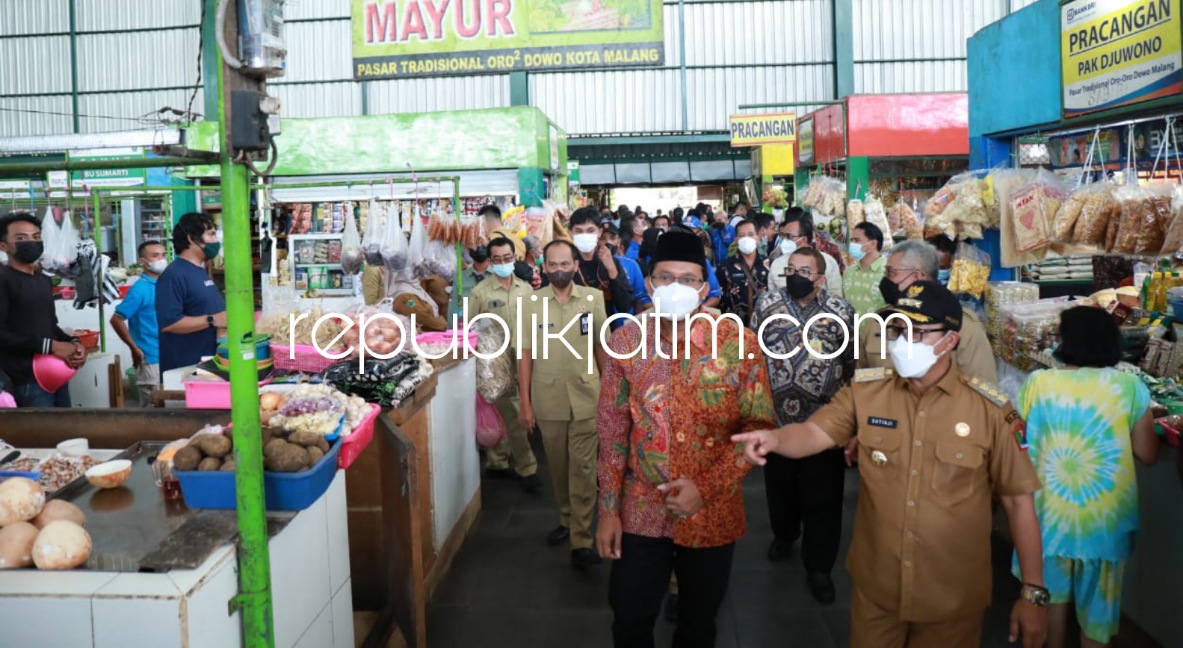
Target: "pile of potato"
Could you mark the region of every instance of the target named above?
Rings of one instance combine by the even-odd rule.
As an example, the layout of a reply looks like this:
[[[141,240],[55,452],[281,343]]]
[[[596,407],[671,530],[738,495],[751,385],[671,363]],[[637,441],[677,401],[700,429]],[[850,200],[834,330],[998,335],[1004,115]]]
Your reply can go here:
[[[313,466],[328,453],[330,446],[324,437],[313,432],[296,432],[289,434],[277,427],[263,427],[262,440],[264,448],[265,470],[288,473],[302,472]],[[173,458],[173,469],[181,471],[232,471],[236,468],[231,437],[219,434],[203,433],[195,436],[189,444],[177,451]]]

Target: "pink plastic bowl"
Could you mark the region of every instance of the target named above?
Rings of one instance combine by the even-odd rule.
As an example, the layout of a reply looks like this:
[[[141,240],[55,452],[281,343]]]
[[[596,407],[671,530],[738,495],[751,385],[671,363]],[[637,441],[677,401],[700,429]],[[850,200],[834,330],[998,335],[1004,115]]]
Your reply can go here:
[[[36,354],[33,358],[33,372],[39,386],[47,392],[54,393],[69,382],[72,377],[76,374],[77,370],[70,367],[66,362],[54,355]]]

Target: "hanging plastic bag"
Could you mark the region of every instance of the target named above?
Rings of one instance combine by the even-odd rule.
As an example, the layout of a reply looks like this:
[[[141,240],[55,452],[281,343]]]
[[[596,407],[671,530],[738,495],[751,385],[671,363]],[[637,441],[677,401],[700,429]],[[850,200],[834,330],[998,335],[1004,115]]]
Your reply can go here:
[[[884,235],[883,250],[891,249],[894,244],[892,236],[892,232],[887,214],[881,201],[872,194],[868,194],[867,199],[863,205],[863,209],[865,221],[875,225],[879,228]]]
[[[505,422],[496,407],[479,396],[476,400],[476,441],[483,448],[493,448],[507,438],[507,430]]]
[[[963,241],[959,245],[954,255],[948,287],[950,291],[956,294],[968,294],[979,300],[984,295],[990,274],[991,264],[991,259],[989,255],[975,246]]]
[[[362,240],[362,252],[365,262],[371,266],[381,266],[383,261],[381,252],[384,220],[384,216],[387,210],[378,203],[376,199],[371,198],[366,206],[362,211],[365,218],[364,236]]]
[[[41,236],[43,243],[43,252],[39,262],[44,270],[52,270],[53,258],[53,251],[60,242],[60,229],[54,216],[52,207],[47,207],[41,223]]]
[[[402,230],[397,211],[390,205],[386,210],[386,218],[383,226],[381,242],[381,262],[390,274],[396,273],[406,270],[411,262],[408,250],[407,242]]]
[[[351,210],[347,210],[341,244],[341,255],[340,260],[343,270],[346,274],[353,275],[357,274],[361,271],[364,259],[361,237],[358,231],[355,217]]]
[[[417,205],[413,211],[410,239],[408,244],[407,267],[411,274],[417,276],[424,261],[424,257],[428,241],[427,228],[420,215]]]
[[[902,236],[908,239],[922,239],[923,225],[920,220],[915,209],[900,197],[889,213],[889,222],[893,228],[892,236]]]
[[[456,261],[455,247],[439,241],[428,241],[425,247],[423,263],[420,267],[419,277],[425,279],[435,275],[450,283],[454,281],[456,273]]]
[[[1035,252],[1042,259],[1051,240],[1052,222],[1064,199],[1064,189],[1062,183],[1054,173],[1041,168],[1031,182],[1015,191],[1010,197],[1011,220],[1014,234],[1015,249],[1020,253]]]

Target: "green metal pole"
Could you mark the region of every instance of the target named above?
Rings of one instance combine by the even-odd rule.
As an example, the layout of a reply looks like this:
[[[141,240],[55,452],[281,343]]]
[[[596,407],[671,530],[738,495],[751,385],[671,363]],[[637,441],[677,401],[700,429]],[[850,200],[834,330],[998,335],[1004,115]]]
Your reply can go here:
[[[231,160],[227,143],[228,126],[226,118],[224,64],[217,65],[218,89],[218,117],[223,140],[220,157],[223,217],[226,300],[234,448],[236,464],[235,476],[238,526],[239,594],[229,605],[242,613],[244,643],[247,648],[273,648],[274,640],[268,540],[266,516],[254,321],[253,279],[250,244],[248,169]]]

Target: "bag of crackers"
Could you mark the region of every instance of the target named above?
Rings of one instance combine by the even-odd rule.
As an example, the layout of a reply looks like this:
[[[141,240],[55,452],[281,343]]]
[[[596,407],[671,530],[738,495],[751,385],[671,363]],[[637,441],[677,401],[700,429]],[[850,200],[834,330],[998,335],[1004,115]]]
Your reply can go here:
[[[1122,254],[1157,254],[1162,250],[1174,216],[1171,206],[1171,194],[1164,192],[1162,187],[1148,188],[1135,185],[1125,185],[1115,193],[1121,208],[1120,221],[1116,227],[1112,247],[1107,248],[1110,252]]]
[[[1031,181],[1014,192],[1009,198],[1010,213],[1015,249],[1020,253],[1045,251],[1051,240],[1053,221],[1065,199],[1066,192],[1060,179],[1053,173],[1041,168]]]
[[[953,259],[949,281],[947,286],[950,291],[956,294],[967,294],[979,299],[983,297],[988,283],[991,267],[991,257],[983,251],[967,242],[963,241],[959,244]]]

